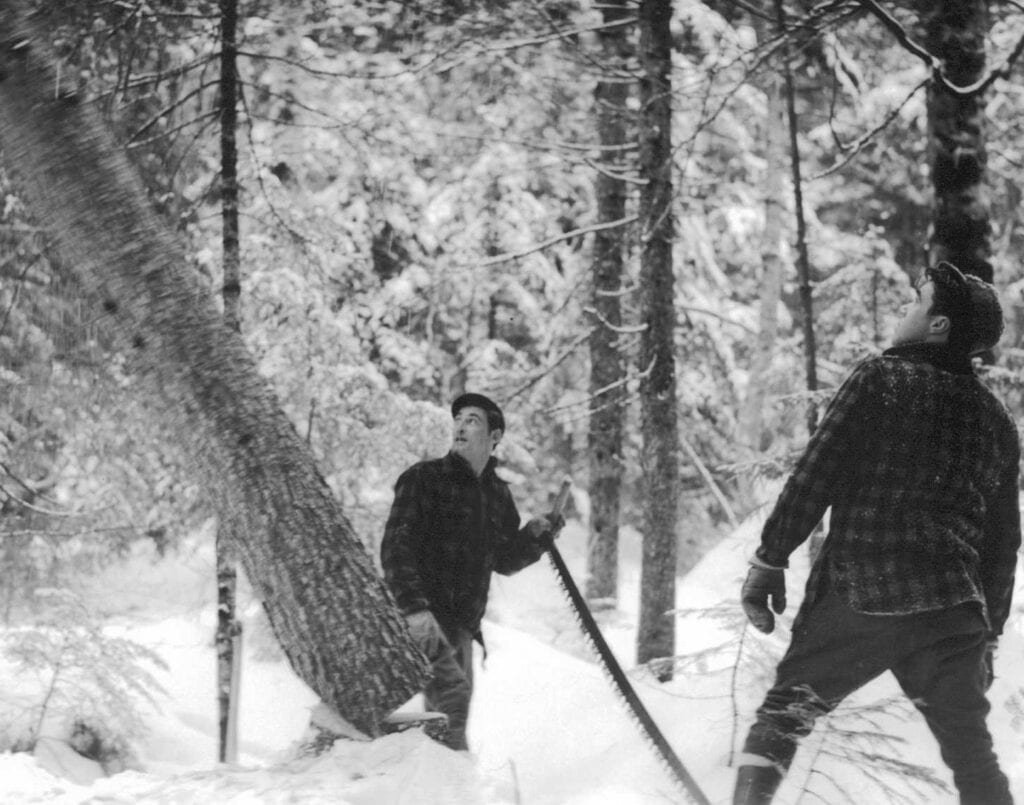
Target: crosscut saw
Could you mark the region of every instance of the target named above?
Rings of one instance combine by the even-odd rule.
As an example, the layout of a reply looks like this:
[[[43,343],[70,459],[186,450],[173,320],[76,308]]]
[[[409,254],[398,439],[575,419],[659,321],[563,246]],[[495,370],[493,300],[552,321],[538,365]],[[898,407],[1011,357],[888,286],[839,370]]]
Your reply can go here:
[[[559,582],[566,594],[585,635],[596,652],[601,664],[645,736],[654,747],[660,759],[666,766],[691,800],[698,805],[710,805],[710,802],[669,744],[630,683],[603,636],[585,600],[571,576],[563,558],[552,540],[547,550]],[[562,484],[552,508],[552,515],[561,515],[568,498],[572,483],[568,478]]]

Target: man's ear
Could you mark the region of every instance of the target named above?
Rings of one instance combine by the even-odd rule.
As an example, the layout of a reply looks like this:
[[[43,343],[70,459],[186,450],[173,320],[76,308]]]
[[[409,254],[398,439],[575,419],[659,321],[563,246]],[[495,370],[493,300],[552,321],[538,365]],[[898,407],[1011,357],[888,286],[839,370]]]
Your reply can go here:
[[[492,450],[497,446],[503,436],[503,431],[499,429],[491,430],[492,446]]]
[[[951,327],[951,322],[949,316],[945,315],[934,315],[930,317],[929,326],[929,334],[938,335],[948,334]]]

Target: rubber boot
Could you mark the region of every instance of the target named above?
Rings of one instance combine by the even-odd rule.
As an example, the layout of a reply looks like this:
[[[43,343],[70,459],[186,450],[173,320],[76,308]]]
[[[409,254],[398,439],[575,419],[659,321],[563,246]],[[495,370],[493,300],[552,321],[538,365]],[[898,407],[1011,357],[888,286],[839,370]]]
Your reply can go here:
[[[736,784],[733,801],[733,805],[769,805],[783,777],[782,773],[776,766],[765,766],[743,765],[738,767]]]

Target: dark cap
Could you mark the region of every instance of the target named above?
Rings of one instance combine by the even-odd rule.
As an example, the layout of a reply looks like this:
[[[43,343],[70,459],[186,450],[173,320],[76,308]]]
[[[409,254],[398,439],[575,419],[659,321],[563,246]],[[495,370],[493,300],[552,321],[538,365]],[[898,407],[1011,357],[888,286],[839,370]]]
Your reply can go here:
[[[1004,327],[1003,314],[999,299],[994,287],[976,276],[962,273],[955,265],[946,261],[941,261],[934,266],[926,269],[925,275],[937,288],[933,303],[933,313],[950,316],[952,324],[949,339],[950,345],[970,354],[983,352],[992,348],[1000,341]]]
[[[487,413],[489,430],[498,430],[505,431],[505,422],[503,414],[499,406],[486,396],[476,393],[464,393],[455,399],[451,405],[451,412],[453,417],[457,416],[458,412],[465,407],[478,407]]]

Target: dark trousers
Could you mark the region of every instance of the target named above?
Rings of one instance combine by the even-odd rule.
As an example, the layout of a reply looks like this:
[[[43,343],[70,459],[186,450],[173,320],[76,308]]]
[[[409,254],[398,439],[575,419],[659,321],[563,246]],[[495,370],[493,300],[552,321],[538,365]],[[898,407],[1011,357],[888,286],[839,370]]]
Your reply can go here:
[[[457,627],[449,629],[434,628],[423,634],[413,632],[413,637],[431,664],[431,677],[424,691],[426,707],[430,710],[444,713],[448,720],[447,746],[457,750],[468,750],[466,730],[473,685],[472,650],[473,637],[467,630]]]
[[[831,711],[848,695],[889,669],[923,716],[939,744],[943,759],[952,771],[963,805],[1012,805],[1007,779],[1000,769],[985,721],[989,709],[983,660],[986,647],[986,626],[979,607],[965,604],[947,610],[899,616],[865,615],[852,611],[841,596],[829,589],[796,619],[790,647],[778,666],[775,684],[765,698],[744,746],[744,752],[761,756],[788,770],[800,738],[809,734],[817,717]]]

